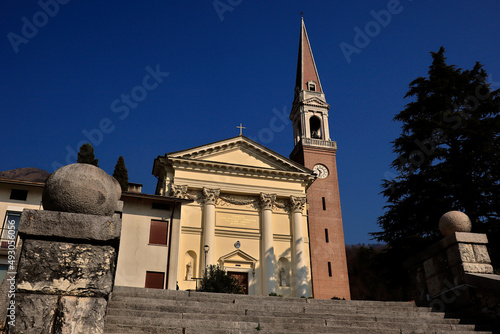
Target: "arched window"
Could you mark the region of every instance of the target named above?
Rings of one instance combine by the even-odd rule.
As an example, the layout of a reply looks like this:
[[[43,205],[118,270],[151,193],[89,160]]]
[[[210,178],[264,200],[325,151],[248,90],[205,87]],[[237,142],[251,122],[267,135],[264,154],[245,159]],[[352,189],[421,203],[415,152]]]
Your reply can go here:
[[[316,116],[312,116],[309,121],[310,123],[310,129],[311,135],[310,133],[311,138],[320,139],[322,139],[321,128],[321,120]]]

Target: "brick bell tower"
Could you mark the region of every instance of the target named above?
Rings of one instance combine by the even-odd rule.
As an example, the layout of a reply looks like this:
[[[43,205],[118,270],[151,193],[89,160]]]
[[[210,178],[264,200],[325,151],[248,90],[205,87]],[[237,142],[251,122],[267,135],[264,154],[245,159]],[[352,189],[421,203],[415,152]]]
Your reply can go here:
[[[329,138],[328,113],[330,107],[325,98],[313,56],[303,18],[302,17],[295,91],[290,118],[293,124],[295,148],[290,155],[291,159],[314,171],[318,178],[307,191],[308,213],[308,220],[313,294],[315,299],[330,299],[334,297],[350,299],[350,295],[339,191],[336,162],[337,144]]]

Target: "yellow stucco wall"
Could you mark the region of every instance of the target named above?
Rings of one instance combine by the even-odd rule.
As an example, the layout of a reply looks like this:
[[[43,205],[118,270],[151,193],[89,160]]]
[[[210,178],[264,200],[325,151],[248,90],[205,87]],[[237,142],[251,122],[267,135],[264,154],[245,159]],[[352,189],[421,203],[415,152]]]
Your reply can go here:
[[[173,206],[168,210],[151,209],[151,201],[142,199],[126,199],[124,205],[124,212],[122,216],[122,229],[115,281],[115,285],[121,286],[140,287],[145,287],[146,271],[167,273],[167,267],[168,247],[163,245],[153,245],[149,244],[150,230],[151,220],[163,220],[170,221]]]
[[[238,240],[241,245],[239,249],[254,258],[258,261],[255,267],[255,273],[242,261],[239,268],[232,264],[226,264],[225,268],[229,271],[239,271],[248,272],[249,282],[249,294],[260,294],[262,289],[261,282],[262,271],[260,266],[261,252],[261,235],[260,231],[261,221],[259,210],[237,205],[223,206],[218,205],[216,209],[215,252],[215,259],[218,259],[236,250],[235,244]],[[202,277],[203,273],[203,219],[202,204],[195,203],[182,206],[181,223],[182,227],[178,279],[178,285],[181,290],[197,288],[195,280],[187,280],[187,262],[192,261],[196,266],[193,272],[193,277]],[[293,269],[292,271],[293,256],[290,215],[283,210],[275,209],[273,213],[273,222],[276,292],[285,296],[294,296],[292,287]],[[279,287],[279,262],[281,258],[286,259],[289,265],[287,277],[289,286]],[[303,226],[308,273],[308,280],[310,283],[309,241],[307,235],[307,217],[304,211]],[[236,217],[236,226],[230,226],[226,220],[220,217]],[[312,290],[309,282],[308,291],[310,296]],[[194,252],[196,256],[195,261],[190,257]]]

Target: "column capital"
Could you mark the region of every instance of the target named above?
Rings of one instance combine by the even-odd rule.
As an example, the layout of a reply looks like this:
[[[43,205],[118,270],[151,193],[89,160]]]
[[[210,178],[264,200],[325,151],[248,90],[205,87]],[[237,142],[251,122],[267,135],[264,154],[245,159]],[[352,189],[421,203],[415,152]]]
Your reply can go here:
[[[186,185],[179,185],[173,184],[171,185],[172,193],[173,197],[183,199],[187,197],[188,186]]]
[[[260,193],[259,200],[260,205],[262,210],[272,210],[274,206],[274,203],[276,199],[276,194],[270,194]]]
[[[298,212],[302,213],[304,209],[304,207],[306,203],[306,197],[297,197],[292,195],[291,197],[290,195],[290,205],[293,213],[294,212]]]
[[[203,190],[202,195],[203,193],[203,200],[205,204],[210,204],[215,205],[216,202],[220,195],[220,189],[216,189],[206,188],[204,186]]]

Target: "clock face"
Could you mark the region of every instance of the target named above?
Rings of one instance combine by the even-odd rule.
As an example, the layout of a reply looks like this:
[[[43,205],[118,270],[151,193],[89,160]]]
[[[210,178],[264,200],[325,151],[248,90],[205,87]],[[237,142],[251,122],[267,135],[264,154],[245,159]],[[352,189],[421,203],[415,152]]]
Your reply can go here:
[[[313,171],[316,176],[321,179],[322,179],[326,178],[329,174],[328,168],[325,166],[321,164],[318,164],[313,167]]]

